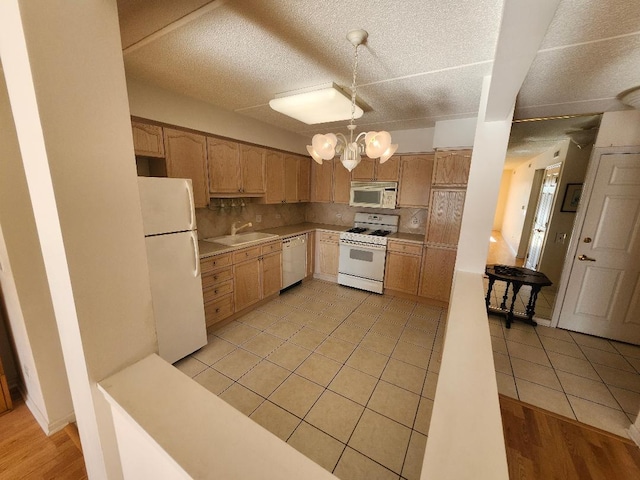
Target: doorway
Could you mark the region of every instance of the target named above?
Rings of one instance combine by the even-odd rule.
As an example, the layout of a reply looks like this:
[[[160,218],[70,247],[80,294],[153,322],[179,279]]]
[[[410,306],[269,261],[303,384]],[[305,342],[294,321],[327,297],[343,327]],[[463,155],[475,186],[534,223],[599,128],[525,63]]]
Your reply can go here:
[[[543,251],[547,238],[547,233],[555,198],[561,168],[561,164],[559,163],[544,168],[543,181],[537,197],[537,201],[533,223],[529,236],[529,240],[524,265],[527,269],[538,270]]]

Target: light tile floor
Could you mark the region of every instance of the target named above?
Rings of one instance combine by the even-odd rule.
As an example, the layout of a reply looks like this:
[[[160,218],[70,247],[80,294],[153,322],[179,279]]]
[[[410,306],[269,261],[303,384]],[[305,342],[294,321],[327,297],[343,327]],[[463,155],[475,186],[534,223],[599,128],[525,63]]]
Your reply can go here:
[[[511,329],[506,329],[503,317],[490,315],[489,322],[499,392],[506,395],[628,438],[627,428],[634,422],[640,408],[640,347],[560,329],[551,328],[540,325],[535,327],[519,322],[513,323]]]
[[[388,296],[381,296],[313,279],[284,293],[278,298],[210,335],[208,345],[176,364],[179,369],[267,429],[343,480],[367,478],[412,480],[419,478],[438,375],[446,315],[442,309]],[[538,325],[534,327],[517,322],[506,330],[502,317],[490,315],[489,322],[499,392],[626,437],[626,430],[640,410],[640,347]]]
[[[285,292],[277,299],[242,317],[209,336],[209,344],[175,365],[224,400],[343,480],[368,479],[418,479],[425,449],[439,367],[444,328],[444,314],[442,309],[388,296],[381,296],[320,281],[312,280]]]

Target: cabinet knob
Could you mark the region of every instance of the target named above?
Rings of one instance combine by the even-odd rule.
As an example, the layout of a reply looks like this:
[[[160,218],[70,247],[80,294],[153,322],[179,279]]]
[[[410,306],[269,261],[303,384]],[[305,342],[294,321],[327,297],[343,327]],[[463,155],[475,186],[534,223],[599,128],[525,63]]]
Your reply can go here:
[[[220,309],[221,308],[216,308],[215,312],[218,313],[219,313]]]
[[[216,280],[218,279],[218,276],[216,275],[214,275],[213,279]]]
[[[217,294],[218,292],[218,291],[216,288],[214,291],[214,294]]]

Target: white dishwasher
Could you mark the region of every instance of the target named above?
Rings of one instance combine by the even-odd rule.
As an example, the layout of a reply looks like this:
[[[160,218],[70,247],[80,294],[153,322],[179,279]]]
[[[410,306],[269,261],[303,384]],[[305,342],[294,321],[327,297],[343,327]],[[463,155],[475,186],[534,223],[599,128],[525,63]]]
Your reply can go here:
[[[306,275],[307,244],[306,239],[306,234],[296,236],[284,239],[282,246],[282,261],[283,283],[282,288],[284,289],[302,280]]]

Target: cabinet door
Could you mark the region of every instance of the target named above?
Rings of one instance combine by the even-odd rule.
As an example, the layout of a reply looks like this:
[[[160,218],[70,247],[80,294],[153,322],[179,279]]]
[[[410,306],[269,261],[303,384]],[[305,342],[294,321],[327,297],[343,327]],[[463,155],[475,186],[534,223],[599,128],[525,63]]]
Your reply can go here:
[[[311,202],[330,203],[332,199],[333,183],[333,161],[323,161],[322,165],[312,161],[311,176]]]
[[[465,191],[461,190],[452,190],[434,189],[432,193],[426,237],[426,243],[443,245],[457,247],[465,198]]]
[[[266,184],[264,203],[270,204],[281,203],[284,201],[284,161],[283,154],[279,152],[267,151],[265,156]]]
[[[393,290],[404,292],[409,294],[416,295],[418,290],[421,256],[410,255],[389,251],[387,252],[386,261],[384,283],[384,287]]]
[[[262,286],[260,280],[260,273],[261,269],[259,257],[234,265],[234,295],[235,311],[237,312],[259,301],[262,297]]]
[[[262,279],[262,298],[265,298],[278,292],[279,292],[282,287],[282,256],[280,250],[278,252],[264,256],[261,261],[261,265],[262,269],[261,273]]]
[[[284,156],[284,201],[287,203],[296,203],[298,200],[298,179],[299,159],[296,155],[286,154]]]
[[[309,202],[310,198],[311,167],[312,160],[307,157],[299,157],[298,180],[298,189],[297,187],[298,200],[301,202]]]
[[[8,410],[12,410],[12,402],[2,363],[0,358],[0,414]]]
[[[376,160],[367,157],[363,157],[360,163],[355,167],[351,173],[351,179],[354,181],[370,181],[374,180],[375,176],[375,168]]]
[[[132,130],[135,155],[163,158],[165,156],[162,127],[155,125],[146,124],[134,121],[132,124]]]
[[[265,194],[265,189],[264,172],[265,150],[261,148],[247,145],[240,145],[240,162],[242,181],[241,191],[245,194]]]
[[[190,178],[192,181],[194,201],[195,207],[206,207],[209,202],[209,194],[207,182],[206,153],[206,140],[204,136],[173,129],[164,128],[164,136],[167,170],[167,176],[173,178]]]
[[[234,142],[208,137],[207,140],[210,183],[210,194],[232,194],[240,193],[242,185],[241,182],[241,175],[239,163],[239,145]]]
[[[333,182],[333,203],[339,203],[348,204],[350,199],[351,174],[341,163],[337,157],[333,161],[334,165],[333,170],[334,177]]]
[[[375,177],[377,181],[398,181],[399,175],[400,157],[392,157],[382,164],[377,161],[376,170],[376,177]]]
[[[456,250],[433,247],[425,247],[423,252],[419,293],[420,296],[445,302],[449,302],[456,257]]]
[[[326,275],[337,276],[338,274],[339,246],[336,241],[326,241],[321,238],[318,244],[318,272]]]
[[[414,156],[402,156],[400,162],[400,173],[398,203],[398,207],[412,207],[425,208],[428,206],[434,155],[416,155]]]
[[[463,187],[467,185],[471,158],[471,150],[463,150],[461,151],[446,151],[436,152],[434,166],[432,182],[432,186],[454,186]]]

